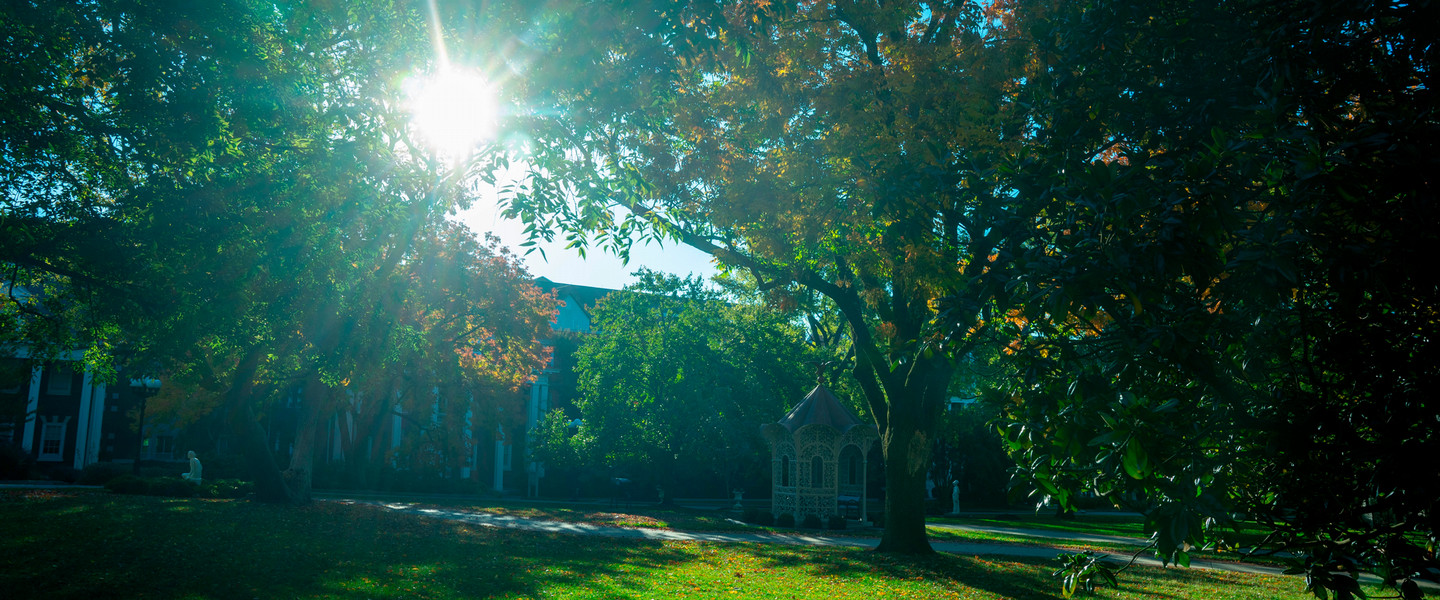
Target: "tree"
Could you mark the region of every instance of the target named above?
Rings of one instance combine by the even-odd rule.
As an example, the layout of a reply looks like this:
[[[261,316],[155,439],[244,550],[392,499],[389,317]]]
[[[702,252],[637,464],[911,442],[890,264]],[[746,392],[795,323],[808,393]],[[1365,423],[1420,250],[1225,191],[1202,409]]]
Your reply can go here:
[[[582,423],[573,437],[563,435],[571,417],[562,415],[549,418],[543,453],[561,461],[568,451],[587,468],[618,469],[632,477],[644,477],[672,493],[700,479],[733,481],[743,456],[766,453],[759,425],[779,419],[785,407],[801,398],[810,379],[805,361],[810,357],[800,329],[783,315],[756,304],[730,304],[695,278],[685,279],[641,269],[637,283],[600,300],[592,314],[592,332],[582,338],[575,356],[580,397],[574,406]]]
[[[1016,171],[1019,192],[1045,199],[1045,243],[1031,247],[1012,286],[1032,299],[1007,319],[1015,379],[1008,389],[1006,438],[1036,493],[1069,506],[1078,490],[1097,491],[1117,501],[1140,501],[1161,557],[1186,565],[1188,547],[1255,543],[1300,554],[1296,566],[1317,596],[1353,597],[1359,571],[1375,572],[1407,598],[1420,597],[1414,578],[1435,567],[1436,466],[1413,458],[1436,453],[1435,408],[1420,390],[1434,385],[1436,278],[1409,267],[1437,241],[1434,229],[1416,226],[1434,219],[1433,54],[1423,28],[1431,5],[1298,3],[1110,3],[1036,11],[1025,25],[1044,60],[1027,89],[1039,142]],[[1261,541],[1233,536],[1236,513],[1259,522],[1269,535]]]
[[[546,320],[539,294],[501,289],[525,279],[513,262],[444,225],[447,211],[470,201],[469,192],[456,184],[464,168],[451,168],[412,143],[399,82],[428,53],[423,16],[381,1],[365,5],[272,5],[242,2],[200,7],[147,2],[69,3],[56,1],[7,6],[6,75],[3,154],[0,171],[6,279],[36,293],[6,298],[5,332],[40,349],[86,348],[89,366],[161,364],[208,388],[235,425],[263,501],[304,500],[309,468],[295,463],[288,481],[276,466],[253,411],[282,384],[317,380],[333,388],[363,363],[355,356],[408,335],[431,344],[422,348],[444,371],[446,384],[515,372],[519,363],[538,362],[538,351],[509,335]],[[525,300],[511,303],[514,329],[475,312],[493,308],[484,297],[456,298],[463,290]],[[489,173],[494,154],[481,152],[466,165]],[[421,247],[450,256],[444,266],[416,254]],[[318,399],[303,412],[319,415]]]
[[[888,487],[882,552],[930,552],[924,529],[924,483],[939,414],[957,361],[974,344],[986,343],[986,315],[1004,290],[992,274],[1006,269],[1014,246],[1032,234],[1020,201],[996,180],[1000,158],[1016,150],[1026,127],[1012,98],[1023,56],[991,22],[991,9],[976,3],[670,3],[616,6],[576,2],[517,17],[500,7],[453,16],[455,30],[471,32],[518,20],[523,28],[523,75],[512,82],[538,105],[526,121],[529,175],[510,200],[508,215],[525,219],[534,237],[566,236],[576,246],[597,245],[624,257],[635,238],[679,241],[710,253],[726,268],[748,271],[768,292],[807,289],[830,298],[844,316],[855,351],[852,373],[880,430]],[[941,330],[942,313],[976,327],[957,336]],[[478,39],[506,39],[499,33]]]

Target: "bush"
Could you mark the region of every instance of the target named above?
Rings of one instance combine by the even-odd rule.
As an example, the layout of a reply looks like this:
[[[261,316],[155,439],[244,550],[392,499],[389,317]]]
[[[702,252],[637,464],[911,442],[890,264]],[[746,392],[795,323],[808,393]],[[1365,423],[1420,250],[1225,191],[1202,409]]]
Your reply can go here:
[[[878,512],[876,513],[871,513],[868,520],[876,527],[884,527],[885,516],[883,512]]]
[[[828,520],[827,528],[834,530],[844,530],[848,527],[848,522],[842,515],[831,515]]]
[[[201,495],[207,498],[223,498],[238,499],[246,496],[253,492],[254,483],[235,479],[225,479],[207,483],[202,486]]]
[[[185,480],[178,478],[167,478],[156,479],[151,481],[150,495],[164,496],[169,497],[192,497],[197,495],[201,490],[200,486]]]
[[[127,474],[115,477],[104,484],[106,489],[113,493],[133,495],[142,495],[149,494],[150,484],[148,480],[132,475]]]
[[[74,483],[79,479],[80,472],[67,465],[52,467],[48,469],[47,476],[51,481],[58,481],[66,483]]]
[[[130,465],[122,465],[114,463],[93,463],[86,466],[76,482],[83,485],[105,485],[111,480],[129,473],[131,469]]]
[[[145,495],[175,497],[240,497],[249,492],[249,485],[232,479],[201,486],[177,477],[142,478],[131,475],[122,475],[112,479],[105,484],[106,489],[114,493],[133,495]],[[217,495],[223,493],[240,495]]]
[[[211,456],[200,456],[203,466],[203,474],[206,480],[246,479],[249,475],[248,466],[239,454],[216,454]],[[188,465],[182,465],[181,472],[188,471]]]
[[[765,527],[773,526],[775,522],[775,518],[773,514],[768,511],[760,511],[756,517],[754,524],[761,526],[767,526]]]
[[[754,524],[758,523],[760,511],[754,507],[744,509],[741,519],[744,523]]]
[[[17,445],[8,443],[0,443],[0,480],[20,480],[31,479],[34,465],[34,460]]]
[[[822,522],[819,516],[815,514],[809,514],[804,517],[802,524],[803,528],[810,529],[822,529]]]
[[[782,513],[775,518],[775,527],[788,528],[795,528],[795,520],[793,514],[789,513]]]

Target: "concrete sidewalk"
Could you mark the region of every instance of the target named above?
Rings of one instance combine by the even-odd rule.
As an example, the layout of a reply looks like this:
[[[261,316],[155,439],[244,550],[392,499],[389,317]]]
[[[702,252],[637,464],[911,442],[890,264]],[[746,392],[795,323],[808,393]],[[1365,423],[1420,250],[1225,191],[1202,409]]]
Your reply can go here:
[[[620,539],[733,543],[761,543],[793,545],[874,548],[878,543],[878,538],[796,534],[686,532],[666,529],[632,528],[543,520],[458,509],[422,507],[413,503],[357,499],[332,499],[327,501],[349,504],[375,505],[399,512],[484,526],[547,533],[599,536]],[[970,556],[1002,556],[1028,558],[1052,559],[1069,551],[1051,547],[1012,544],[952,542],[937,541],[930,544],[937,551]],[[1282,569],[1266,566],[1220,561],[1192,560],[1191,568],[1257,574],[1282,575]],[[1036,537],[1070,540],[1077,539],[1070,536],[1057,536],[1041,530],[1022,530]],[[1147,557],[1134,559],[1137,565],[1163,567],[1159,560]],[[984,531],[1016,534],[1018,530],[985,527]],[[1129,556],[1112,556],[1115,562],[1129,562]],[[950,529],[967,529],[958,525],[943,525]],[[1112,536],[1096,536],[1124,540],[1136,540]]]

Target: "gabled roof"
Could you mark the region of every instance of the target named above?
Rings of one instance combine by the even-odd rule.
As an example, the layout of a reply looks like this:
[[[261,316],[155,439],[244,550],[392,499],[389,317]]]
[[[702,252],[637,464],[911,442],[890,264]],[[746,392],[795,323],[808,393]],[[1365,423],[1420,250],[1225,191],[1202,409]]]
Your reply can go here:
[[[617,290],[603,288],[554,282],[544,277],[538,277],[534,282],[536,286],[547,292],[554,292],[558,300],[564,300],[567,296],[573,299],[579,304],[578,308],[588,313],[599,299]]]
[[[827,388],[818,384],[808,395],[783,418],[778,422],[792,433],[807,425],[816,424],[826,424],[835,428],[842,434],[851,428],[864,423],[839,402]]]

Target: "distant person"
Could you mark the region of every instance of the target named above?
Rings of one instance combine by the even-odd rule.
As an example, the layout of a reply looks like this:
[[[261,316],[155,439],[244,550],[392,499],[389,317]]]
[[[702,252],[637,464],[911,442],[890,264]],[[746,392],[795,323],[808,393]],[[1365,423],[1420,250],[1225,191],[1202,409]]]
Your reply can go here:
[[[202,484],[202,466],[193,450],[187,453],[189,461],[189,472],[182,474],[182,479],[198,484]]]

